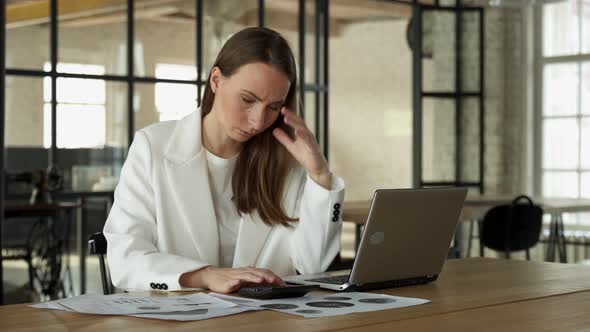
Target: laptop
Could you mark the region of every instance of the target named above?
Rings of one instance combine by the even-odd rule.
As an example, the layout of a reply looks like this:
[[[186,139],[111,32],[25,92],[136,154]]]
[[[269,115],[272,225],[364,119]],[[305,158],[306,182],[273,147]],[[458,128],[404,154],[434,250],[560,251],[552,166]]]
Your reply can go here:
[[[467,188],[453,187],[455,188],[379,189],[375,191],[371,204],[368,217],[352,270],[335,271],[312,275],[296,275],[284,277],[286,283],[309,285],[318,285],[322,288],[339,291],[352,291],[388,288],[427,283],[436,280],[446,259],[467,192]]]

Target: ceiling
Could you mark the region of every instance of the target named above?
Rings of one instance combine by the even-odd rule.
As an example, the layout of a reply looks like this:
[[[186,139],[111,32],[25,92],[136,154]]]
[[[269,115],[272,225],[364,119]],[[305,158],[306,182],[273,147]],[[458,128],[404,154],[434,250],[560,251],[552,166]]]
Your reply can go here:
[[[58,0],[58,6],[60,26],[84,26],[106,24],[126,21],[126,0]],[[411,16],[411,6],[392,2],[375,0],[330,0],[330,18],[332,26],[363,20],[388,19],[405,19]],[[194,23],[195,11],[194,0],[135,0],[135,18],[139,20],[152,20]],[[50,0],[6,0],[7,6],[6,13],[8,29],[34,25],[47,24],[49,20]],[[215,13],[223,18],[248,25],[256,25],[258,17],[257,1],[220,0],[205,4],[216,7],[208,10]],[[280,29],[297,31],[298,0],[266,0],[265,5],[267,25]],[[307,1],[306,12],[312,16],[315,11],[314,1]]]

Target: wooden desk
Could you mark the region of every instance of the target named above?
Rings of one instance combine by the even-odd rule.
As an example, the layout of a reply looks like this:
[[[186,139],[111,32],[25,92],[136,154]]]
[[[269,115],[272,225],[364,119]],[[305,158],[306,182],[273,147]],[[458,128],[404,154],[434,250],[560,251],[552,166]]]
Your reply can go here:
[[[1,329],[13,331],[21,329],[52,331],[124,330],[145,332],[168,329],[210,331],[228,331],[232,330],[261,332],[266,331],[306,331],[375,330],[392,331],[395,326],[415,327],[416,331],[445,325],[461,327],[478,327],[490,329],[499,325],[509,327],[512,322],[519,324],[520,330],[527,331],[535,327],[544,327],[543,322],[551,319],[550,326],[574,329],[590,319],[587,304],[590,300],[590,270],[589,266],[477,258],[447,261],[442,274],[436,282],[425,285],[384,290],[379,293],[430,299],[431,303],[413,307],[322,318],[309,319],[271,311],[253,312],[195,322],[173,322],[118,316],[87,315],[46,309],[34,309],[22,304],[0,307]],[[477,326],[480,317],[485,326]],[[547,311],[552,311],[551,315],[543,316]],[[520,311],[525,317],[517,316]]]
[[[549,243],[546,254],[546,261],[555,261],[555,252],[556,248],[559,257],[559,261],[563,263],[567,262],[563,220],[563,213],[590,212],[590,199],[584,199],[554,198],[548,197],[532,197],[534,203],[539,205],[543,208],[544,212],[551,215]],[[515,196],[503,195],[468,195],[464,203],[460,218],[460,222],[470,222],[481,219],[487,210],[497,205],[507,204],[511,203]],[[356,248],[360,238],[362,225],[364,225],[367,219],[370,206],[370,201],[348,201],[343,204],[343,209],[342,220],[352,222],[356,224]]]
[[[532,300],[525,302],[518,302],[488,307],[479,308],[441,315],[432,316],[416,319],[411,319],[372,325],[369,330],[376,332],[387,331],[470,331],[577,331],[587,330],[590,325],[590,315],[583,310],[572,310],[572,308],[590,308],[590,291],[583,291],[555,297],[549,297]],[[343,331],[367,331],[363,326],[340,330]]]

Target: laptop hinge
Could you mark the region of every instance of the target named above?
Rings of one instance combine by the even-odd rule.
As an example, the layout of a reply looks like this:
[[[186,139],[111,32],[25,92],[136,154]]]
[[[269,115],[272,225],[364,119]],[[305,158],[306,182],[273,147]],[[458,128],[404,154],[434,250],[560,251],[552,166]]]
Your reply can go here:
[[[416,285],[423,284],[434,281],[438,278],[438,275],[430,275],[426,276],[411,278],[396,280],[380,282],[362,284],[358,285],[351,285],[344,291],[360,291],[377,289],[390,288],[394,288],[406,286]]]

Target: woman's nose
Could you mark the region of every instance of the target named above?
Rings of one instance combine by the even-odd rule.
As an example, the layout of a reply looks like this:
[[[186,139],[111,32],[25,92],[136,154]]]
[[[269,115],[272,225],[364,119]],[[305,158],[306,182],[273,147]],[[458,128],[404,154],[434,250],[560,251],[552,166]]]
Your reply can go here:
[[[249,115],[249,123],[251,127],[251,131],[255,131],[257,132],[263,129],[264,123],[264,110],[261,106],[261,108],[257,108],[251,111]]]

